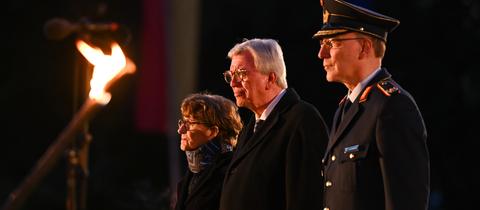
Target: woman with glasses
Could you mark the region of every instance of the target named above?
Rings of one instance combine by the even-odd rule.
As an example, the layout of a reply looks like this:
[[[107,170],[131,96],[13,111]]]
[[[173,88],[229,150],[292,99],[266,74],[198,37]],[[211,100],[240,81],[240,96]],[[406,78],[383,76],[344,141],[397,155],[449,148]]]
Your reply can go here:
[[[207,209],[211,210],[218,209],[221,189],[225,172],[228,165],[231,159],[233,147],[235,146],[237,136],[242,128],[242,123],[236,105],[231,101],[219,95],[205,94],[200,94],[196,93],[189,96],[183,100],[180,108],[182,117],[178,122],[178,132],[181,137],[180,150],[185,151],[188,164],[188,169],[185,176],[181,179],[177,187],[177,197],[176,210],[180,210]]]

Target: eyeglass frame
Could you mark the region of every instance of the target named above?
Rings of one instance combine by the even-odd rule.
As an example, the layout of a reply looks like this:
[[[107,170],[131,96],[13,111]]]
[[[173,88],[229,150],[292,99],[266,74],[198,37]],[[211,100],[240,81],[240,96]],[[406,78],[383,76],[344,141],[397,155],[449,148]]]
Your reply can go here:
[[[180,128],[183,126],[185,126],[187,132],[188,131],[190,130],[190,125],[197,124],[202,124],[211,126],[212,124],[207,122],[195,121],[190,121],[187,119],[180,118],[177,123],[179,129]]]
[[[333,43],[337,42],[340,43],[344,41],[355,40],[364,39],[366,38],[360,37],[355,37],[353,38],[336,38],[322,39],[320,42],[320,47],[322,47],[330,49],[338,48],[341,46],[337,46],[335,47]]]
[[[233,81],[237,82],[241,82],[245,81],[247,74],[248,71],[246,69],[240,68],[233,71],[233,74],[231,70],[227,70],[223,73],[225,82],[226,82],[229,84]],[[234,79],[237,78],[236,80]]]

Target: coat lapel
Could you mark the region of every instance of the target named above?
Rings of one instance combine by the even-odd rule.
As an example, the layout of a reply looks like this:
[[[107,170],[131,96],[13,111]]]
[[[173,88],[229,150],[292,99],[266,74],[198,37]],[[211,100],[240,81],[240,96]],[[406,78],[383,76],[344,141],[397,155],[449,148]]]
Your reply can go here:
[[[336,120],[341,120],[338,125],[337,129],[334,134],[333,137],[335,140],[344,132],[346,127],[352,122],[352,120],[359,110],[359,103],[357,99],[351,106],[345,114],[344,113],[343,119],[338,119]]]
[[[237,152],[238,151],[242,151],[245,146],[246,142],[251,138],[253,134],[253,130],[255,122],[254,117],[251,117],[251,118],[248,124],[244,128],[240,134],[238,138]],[[235,154],[234,156],[236,156]]]
[[[264,123],[258,131],[252,134],[248,141],[244,143],[243,147],[239,155],[239,158],[245,155],[251,151],[251,150],[262,142],[263,142],[265,138],[264,138],[266,134],[270,131],[273,126],[278,120],[278,115],[270,115],[269,117]]]
[[[286,110],[293,104],[300,99],[297,93],[292,89],[288,89],[284,95],[280,100],[263,124],[257,132],[253,133],[253,127],[255,123],[255,120],[253,116],[250,120],[249,124],[243,132],[239,139],[240,144],[237,151],[232,160],[232,164],[230,166],[234,165],[240,161],[244,157],[256,147],[265,141],[265,136],[269,133],[272,128],[278,121],[282,113]]]
[[[193,173],[188,171],[184,177],[182,178],[180,182],[177,186],[177,190],[179,190],[179,192],[177,200],[180,203],[178,204],[184,206],[187,201],[189,198],[188,191],[188,187],[189,181],[191,178],[193,174]],[[185,190],[180,190],[183,189]],[[183,206],[182,208],[184,208]]]
[[[341,116],[341,111],[343,107],[344,103],[338,108],[334,118],[334,125],[331,131],[332,131],[327,149],[325,155],[326,156],[330,150],[337,142],[340,138],[340,137],[345,131],[345,130],[352,121],[359,111],[359,104],[358,100],[356,100],[344,115],[342,121]],[[339,126],[334,126],[337,125]]]
[[[203,171],[203,173],[207,173],[202,175],[198,178],[197,183],[192,190],[190,194],[187,198],[186,203],[187,203],[192,199],[190,198],[194,198],[198,192],[198,191],[204,187],[206,180],[208,180],[211,175],[212,172],[215,171],[215,168],[212,168],[207,171]],[[188,194],[188,192],[186,193]]]
[[[228,153],[222,153],[217,155],[211,165],[205,169],[202,173],[205,173],[201,175],[200,175],[199,179],[189,195],[188,194],[188,189],[187,192],[187,196],[186,203],[187,203],[199,193],[199,191],[208,186],[204,186],[207,185],[208,180],[215,176],[214,173],[226,164],[228,164],[228,162],[226,163],[227,158],[229,154]],[[188,187],[189,183],[189,182],[193,175],[194,174],[190,171],[186,183]]]
[[[330,133],[330,138],[332,138],[332,136],[337,130],[339,126],[339,124],[341,120],[343,107],[345,103],[345,101],[347,97],[347,94],[340,102],[338,107],[335,113],[333,120],[333,122]]]

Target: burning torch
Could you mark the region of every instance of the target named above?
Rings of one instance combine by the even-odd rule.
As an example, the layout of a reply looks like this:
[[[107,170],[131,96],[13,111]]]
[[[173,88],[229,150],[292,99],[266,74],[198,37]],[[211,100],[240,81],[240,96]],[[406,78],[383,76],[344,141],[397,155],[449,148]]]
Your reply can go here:
[[[136,70],[135,64],[128,58],[124,54],[119,45],[115,42],[111,44],[111,54],[106,56],[100,48],[90,46],[85,41],[78,40],[76,43],[77,48],[81,53],[94,67],[92,77],[90,81],[90,89],[89,96],[85,101],[79,110],[53,143],[38,161],[30,174],[17,189],[10,194],[7,201],[1,210],[10,210],[19,209],[28,196],[41,180],[51,169],[57,162],[68,146],[70,146],[76,134],[88,120],[92,118],[96,112],[109,103],[111,96],[107,91],[112,84],[124,75],[132,73]]]

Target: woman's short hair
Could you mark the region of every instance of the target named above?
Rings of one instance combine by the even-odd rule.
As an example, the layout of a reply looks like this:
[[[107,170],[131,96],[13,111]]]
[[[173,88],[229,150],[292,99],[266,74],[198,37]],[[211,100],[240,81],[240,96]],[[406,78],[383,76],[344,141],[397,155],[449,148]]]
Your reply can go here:
[[[230,100],[222,96],[208,93],[196,93],[188,96],[182,102],[180,110],[182,115],[194,118],[196,120],[207,123],[210,126],[216,126],[219,128],[219,132],[218,136],[229,144],[235,147],[236,140],[239,133],[243,126],[240,116],[238,112],[238,107]]]

